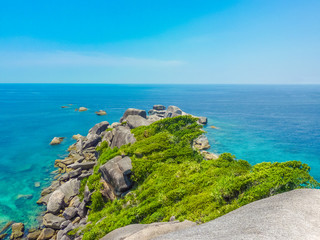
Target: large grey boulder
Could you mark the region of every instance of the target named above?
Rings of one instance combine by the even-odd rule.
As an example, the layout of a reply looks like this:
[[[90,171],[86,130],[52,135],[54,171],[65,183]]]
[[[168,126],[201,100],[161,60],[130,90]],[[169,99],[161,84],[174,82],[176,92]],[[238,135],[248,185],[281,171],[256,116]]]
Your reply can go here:
[[[169,106],[167,109],[167,110],[164,117],[167,118],[179,116],[183,114],[183,111],[179,108],[175,106]]]
[[[91,135],[99,135],[108,128],[109,124],[107,121],[102,121],[104,122],[101,122],[95,125],[90,129],[88,134],[87,137]]]
[[[120,120],[120,122],[126,121],[124,120],[130,115],[136,115],[140,116],[144,118],[146,118],[146,112],[147,111],[138,109],[132,108],[128,108],[130,109],[127,109]]]
[[[195,223],[188,221],[182,222],[160,222],[149,224],[134,224],[123,227],[115,230],[105,236],[100,240],[149,240],[167,233],[183,229],[188,228],[195,225]]]
[[[60,227],[61,223],[65,221],[65,219],[61,217],[56,216],[51,213],[46,213],[48,214],[44,215],[43,220],[43,225],[49,228],[56,229],[56,230],[60,229]]]
[[[73,197],[79,194],[80,185],[80,181],[76,179],[72,179],[67,182],[61,185],[58,189],[62,192],[63,192],[65,196],[64,200],[66,203],[70,201],[72,197]]]
[[[100,136],[96,134],[88,136],[86,140],[84,142],[82,146],[82,149],[84,149],[97,146],[98,144],[101,140],[102,139],[101,136]]]
[[[65,196],[63,192],[62,191],[58,189],[59,190],[54,191],[51,195],[48,202],[47,207],[47,211],[52,213],[55,214],[59,212],[59,210],[63,208],[64,204],[64,200]]]
[[[138,115],[129,115],[126,119],[126,121],[128,125],[130,128],[131,129],[142,126],[147,126],[151,124],[151,122],[144,118]]]
[[[320,233],[320,190],[316,189],[299,189],[277,195],[251,203],[229,213],[225,215],[207,223],[187,229],[164,235],[155,239],[160,240],[209,240],[213,239],[226,240],[237,240],[241,239],[250,240],[254,240],[258,239],[265,240],[300,240],[302,239],[315,240],[319,239]]]
[[[73,207],[70,207],[66,208],[62,215],[63,215],[65,219],[69,220],[75,217],[77,213],[77,209]]]
[[[122,126],[120,126],[113,130],[113,136],[114,136],[112,141],[111,148],[114,148],[115,146],[119,148],[123,145],[125,145],[129,143],[134,143],[136,140],[131,132],[129,128]]]
[[[90,129],[85,141],[83,142],[82,147],[84,149],[91,147],[95,147],[101,140],[101,133],[102,133],[108,128],[109,124],[107,121],[104,121],[97,124],[93,127]]]
[[[117,195],[120,195],[131,188],[133,183],[130,179],[131,172],[132,166],[131,159],[127,156],[123,158],[121,156],[117,156],[110,160],[99,168],[99,172],[101,173],[102,178],[113,186]]]

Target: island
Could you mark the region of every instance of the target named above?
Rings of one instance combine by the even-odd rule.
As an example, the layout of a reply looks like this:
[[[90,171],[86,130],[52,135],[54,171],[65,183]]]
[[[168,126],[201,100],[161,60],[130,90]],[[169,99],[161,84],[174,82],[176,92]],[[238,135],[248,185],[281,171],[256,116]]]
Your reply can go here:
[[[212,236],[219,237],[223,232],[224,227],[233,227],[222,223],[231,222],[241,225],[241,215],[232,213],[245,208],[250,210],[243,211],[244,217],[253,212],[256,222],[262,210],[254,212],[256,204],[267,202],[265,209],[275,201],[288,205],[284,200],[288,197],[278,197],[292,192],[300,200],[302,193],[310,197],[298,202],[305,203],[316,195],[319,199],[319,184],[309,173],[311,167],[299,161],[278,162],[274,163],[264,162],[252,166],[249,162],[237,158],[229,153],[216,154],[210,151],[210,146],[203,127],[209,121],[204,117],[198,117],[184,112],[176,106],[155,105],[148,113],[144,110],[130,108],[125,111],[119,122],[110,123],[106,121],[100,122],[90,129],[87,136],[75,135],[76,142],[68,148],[69,155],[64,159],[58,159],[54,162],[57,169],[56,180],[48,187],[43,190],[37,203],[46,206],[46,211],[43,213],[41,227],[25,233],[22,224],[16,226],[10,238],[18,239],[25,234],[28,239],[82,239],[86,240],[103,239],[155,239],[202,239],[198,229],[207,229],[206,236],[210,236],[212,229],[207,224],[219,225],[221,232],[212,232]],[[311,194],[305,194],[311,189],[317,189]],[[221,216],[229,218],[225,221],[219,220]],[[242,232],[238,227],[234,232]]]

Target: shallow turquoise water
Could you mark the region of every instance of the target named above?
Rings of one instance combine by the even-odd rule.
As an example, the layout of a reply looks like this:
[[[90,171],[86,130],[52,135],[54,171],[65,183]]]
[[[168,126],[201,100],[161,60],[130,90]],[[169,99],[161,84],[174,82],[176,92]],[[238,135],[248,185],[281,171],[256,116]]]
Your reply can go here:
[[[147,110],[152,108],[153,104],[176,105],[186,112],[210,118],[206,130],[214,153],[231,152],[239,158],[245,159],[250,162],[300,160],[309,164],[312,168],[311,173],[318,181],[320,178],[320,86],[265,86],[243,85],[211,85],[207,86],[185,85],[86,85],[52,84],[0,84],[0,228],[7,220],[22,221],[30,226],[37,223],[36,216],[41,210],[36,204],[42,188],[48,186],[51,180],[54,160],[64,156],[69,145],[74,142],[71,138],[73,134],[85,134],[94,124],[104,120],[111,122],[118,121],[125,110],[130,107],[140,108]],[[50,146],[49,143],[54,136],[63,136],[67,138],[60,146]],[[108,116],[96,116],[94,112],[102,108],[108,112]],[[75,112],[74,108],[84,106],[90,109],[86,112]],[[31,195],[31,198],[18,198],[19,195]],[[62,105],[73,104],[70,108],[62,109]],[[35,181],[41,183],[40,189],[34,186]],[[212,130],[211,125],[219,128]]]

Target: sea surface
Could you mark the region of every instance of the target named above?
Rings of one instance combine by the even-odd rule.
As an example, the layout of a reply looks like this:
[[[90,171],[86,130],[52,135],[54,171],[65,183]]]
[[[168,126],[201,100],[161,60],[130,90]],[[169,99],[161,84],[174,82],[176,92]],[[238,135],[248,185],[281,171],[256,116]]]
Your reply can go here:
[[[253,164],[265,161],[278,161],[299,160],[310,165],[312,169],[311,174],[320,181],[320,85],[291,85],[287,86],[271,85],[130,85],[66,84],[0,84],[0,228],[9,220],[26,223],[28,227],[37,224],[37,215],[43,209],[36,204],[42,188],[49,186],[53,178],[54,160],[66,156],[68,146],[75,142],[71,136],[78,133],[85,135],[94,124],[106,120],[111,123],[119,120],[125,110],[130,107],[148,110],[155,104],[176,105],[186,112],[199,116],[208,116],[209,122],[205,129],[211,145],[211,151],[217,153],[230,152],[238,158],[247,160]],[[49,146],[50,141],[54,136],[65,137],[63,144],[56,146]],[[108,114],[104,116],[97,116],[94,112],[101,109],[106,110]],[[87,107],[89,111],[79,112],[74,110],[81,106]],[[40,187],[35,186],[36,182],[40,183]],[[62,109],[61,106],[70,106]],[[209,126],[218,127],[214,129]]]

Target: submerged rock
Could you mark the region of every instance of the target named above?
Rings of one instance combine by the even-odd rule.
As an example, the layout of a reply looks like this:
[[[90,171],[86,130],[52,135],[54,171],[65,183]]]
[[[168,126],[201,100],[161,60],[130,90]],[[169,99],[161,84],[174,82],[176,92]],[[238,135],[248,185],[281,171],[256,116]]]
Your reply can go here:
[[[64,137],[54,137],[50,143],[50,145],[57,145],[61,143],[64,139]]]
[[[20,239],[24,234],[24,224],[22,223],[15,223],[13,224],[12,225],[12,232],[10,238],[11,239]]]

